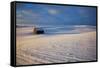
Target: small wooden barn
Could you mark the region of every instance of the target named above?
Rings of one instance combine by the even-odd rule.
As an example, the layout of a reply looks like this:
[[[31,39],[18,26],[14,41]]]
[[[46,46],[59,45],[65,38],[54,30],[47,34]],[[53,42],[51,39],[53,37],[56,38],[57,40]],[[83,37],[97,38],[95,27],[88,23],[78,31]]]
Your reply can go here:
[[[44,30],[42,28],[38,28],[34,27],[33,30],[33,34],[44,34]]]

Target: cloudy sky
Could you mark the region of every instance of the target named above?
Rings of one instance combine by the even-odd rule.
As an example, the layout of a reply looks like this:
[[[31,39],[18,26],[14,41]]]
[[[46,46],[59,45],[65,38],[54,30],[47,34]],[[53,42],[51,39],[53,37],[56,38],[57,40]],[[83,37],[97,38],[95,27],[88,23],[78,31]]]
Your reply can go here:
[[[16,14],[17,24],[26,24],[41,25],[96,25],[96,8],[94,7],[85,7],[73,6],[69,6],[49,5],[38,4],[22,3],[17,3],[16,8]]]

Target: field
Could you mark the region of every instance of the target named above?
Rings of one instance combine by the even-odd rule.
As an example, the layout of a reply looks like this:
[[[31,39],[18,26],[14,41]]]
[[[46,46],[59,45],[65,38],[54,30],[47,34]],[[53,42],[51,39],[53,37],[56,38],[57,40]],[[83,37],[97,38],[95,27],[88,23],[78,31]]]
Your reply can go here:
[[[86,31],[85,29],[85,31],[81,29],[80,31],[82,31],[81,33],[73,34],[67,34],[69,33],[61,34],[57,34],[51,35],[53,34],[47,35],[49,34],[43,34],[37,35],[32,34],[32,27],[25,27],[23,28],[17,28],[17,38],[16,36],[17,41],[16,46],[17,49],[16,53],[17,51],[16,64],[19,65],[24,65],[35,64],[39,64],[56,63],[71,62],[88,61],[92,61],[96,60],[96,31],[94,30]]]

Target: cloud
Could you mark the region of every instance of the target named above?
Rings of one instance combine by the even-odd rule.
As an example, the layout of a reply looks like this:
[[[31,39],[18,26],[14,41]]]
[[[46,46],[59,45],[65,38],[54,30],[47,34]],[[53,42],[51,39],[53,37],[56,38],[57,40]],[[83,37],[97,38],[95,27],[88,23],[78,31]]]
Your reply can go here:
[[[48,9],[48,13],[52,14],[55,15],[53,14],[58,14],[60,12],[58,10],[52,9]]]

